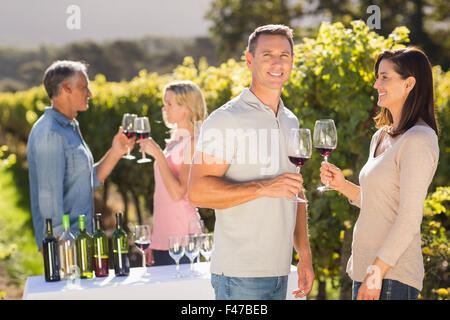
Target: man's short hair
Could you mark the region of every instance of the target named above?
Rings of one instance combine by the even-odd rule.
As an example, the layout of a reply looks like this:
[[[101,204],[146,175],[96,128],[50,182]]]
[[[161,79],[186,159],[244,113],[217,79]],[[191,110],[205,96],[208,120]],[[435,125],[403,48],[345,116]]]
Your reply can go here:
[[[48,95],[51,99],[59,95],[61,88],[62,82],[72,80],[72,78],[76,76],[79,71],[83,72],[87,77],[87,68],[88,66],[85,62],[77,61],[60,60],[52,63],[46,70],[43,77],[43,82]]]
[[[291,52],[293,53],[293,48],[294,44],[293,39],[293,30],[289,27],[284,25],[276,24],[278,25],[270,24],[268,25],[261,26],[255,29],[253,33],[249,36],[248,45],[248,51],[253,55],[254,55],[257,42],[258,39],[261,34],[274,35],[281,35],[286,37],[290,44],[291,48]]]

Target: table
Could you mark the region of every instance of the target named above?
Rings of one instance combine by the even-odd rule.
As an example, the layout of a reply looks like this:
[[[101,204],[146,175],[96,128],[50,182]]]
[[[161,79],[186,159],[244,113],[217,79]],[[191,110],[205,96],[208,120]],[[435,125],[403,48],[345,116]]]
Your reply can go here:
[[[180,271],[184,277],[180,278],[173,278],[175,271],[175,265],[163,266],[155,266],[146,268],[152,275],[144,276],[144,268],[131,268],[129,277],[115,277],[114,270],[110,270],[109,277],[88,279],[81,279],[74,281],[45,282],[44,276],[32,276],[27,278],[23,296],[24,300],[131,300],[215,300],[214,291],[210,282],[210,266],[208,262],[201,262],[196,264],[195,268],[200,274],[189,278],[190,267],[188,263],[180,265]],[[291,266],[291,271],[288,277],[288,283],[287,298],[290,300],[294,298],[291,292],[297,288],[297,274],[295,266]]]

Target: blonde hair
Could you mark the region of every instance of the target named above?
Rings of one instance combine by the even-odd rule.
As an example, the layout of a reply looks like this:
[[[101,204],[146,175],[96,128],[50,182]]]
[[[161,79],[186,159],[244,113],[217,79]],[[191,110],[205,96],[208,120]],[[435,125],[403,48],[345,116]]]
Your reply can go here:
[[[198,85],[191,81],[187,80],[181,81],[175,81],[168,84],[164,87],[163,92],[163,101],[168,91],[172,91],[175,95],[175,100],[178,105],[186,108],[190,110],[191,112],[190,122],[194,125],[202,122],[206,119],[207,115],[207,109],[205,99],[203,94],[201,90]],[[172,135],[175,128],[171,125],[164,119],[166,126],[171,129],[171,133]]]

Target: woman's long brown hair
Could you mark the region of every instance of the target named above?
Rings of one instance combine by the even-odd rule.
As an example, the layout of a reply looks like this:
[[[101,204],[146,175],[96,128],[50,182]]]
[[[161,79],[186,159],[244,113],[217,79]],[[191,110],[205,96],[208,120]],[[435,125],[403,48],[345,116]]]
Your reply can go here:
[[[416,79],[415,85],[409,94],[404,103],[399,124],[395,131],[388,133],[394,137],[402,134],[415,125],[419,118],[423,119],[438,135],[439,133],[435,112],[433,82],[431,65],[428,58],[424,52],[417,48],[413,47],[385,51],[378,56],[375,65],[375,75],[378,79],[378,71],[381,60],[386,59],[390,60],[394,65],[394,69],[403,80],[411,76]],[[393,121],[392,115],[387,108],[381,107],[381,110],[374,118],[377,128],[379,128],[392,125]]]

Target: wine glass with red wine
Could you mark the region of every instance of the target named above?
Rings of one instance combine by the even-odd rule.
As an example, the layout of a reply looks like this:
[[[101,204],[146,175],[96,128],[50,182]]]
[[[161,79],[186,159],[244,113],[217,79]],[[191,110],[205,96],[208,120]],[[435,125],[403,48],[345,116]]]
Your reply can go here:
[[[134,122],[134,131],[135,129],[137,139],[145,139],[149,138],[150,134],[150,126],[148,117],[137,117]],[[146,158],[145,152],[142,152],[142,158],[137,161],[139,163],[147,163],[153,161],[150,159]]]
[[[316,121],[314,131],[313,141],[315,149],[324,157],[324,161],[327,162],[328,157],[335,149],[337,145],[337,133],[335,125],[333,119],[323,119]],[[327,182],[326,185],[318,187],[317,190],[322,191],[320,192],[332,190]]]
[[[126,138],[130,139],[135,136],[134,126],[134,122],[138,115],[134,114],[125,113],[122,119],[122,123],[123,133],[128,137]],[[128,146],[128,151],[127,155],[122,156],[123,159],[134,160],[135,156],[131,155],[130,152],[131,151],[129,147]]]
[[[312,150],[311,134],[309,129],[299,128],[301,129],[292,129],[289,136],[288,147],[288,157],[291,163],[295,165],[298,173],[300,174],[301,166],[305,164],[307,160],[309,160],[311,156]],[[305,203],[307,202],[306,200],[301,198],[297,195],[290,199],[293,201]]]
[[[145,250],[148,249],[151,243],[151,236],[150,229],[149,225],[137,225],[134,229],[134,243],[142,254],[142,266],[145,270],[144,275],[150,275],[146,270],[146,265]]]

